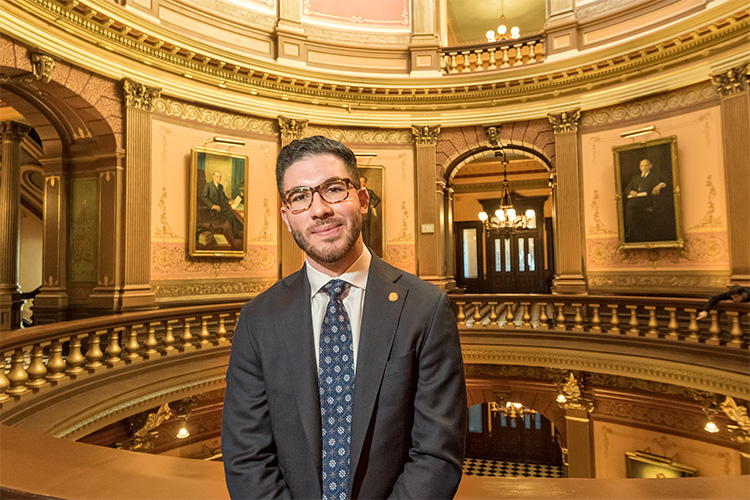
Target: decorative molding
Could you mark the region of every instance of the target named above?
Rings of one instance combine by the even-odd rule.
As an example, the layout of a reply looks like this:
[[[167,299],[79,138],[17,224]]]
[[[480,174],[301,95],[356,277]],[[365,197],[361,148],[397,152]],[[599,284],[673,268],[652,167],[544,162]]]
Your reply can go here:
[[[248,245],[247,253],[243,259],[208,258],[192,259],[188,255],[185,241],[179,242],[152,242],[151,249],[152,256],[151,271],[153,277],[170,276],[175,279],[186,278],[193,279],[212,276],[217,277],[230,275],[247,279],[250,273],[260,274],[273,272],[276,265],[276,246],[274,242],[264,245]]]
[[[705,274],[693,272],[688,274],[683,272],[676,274],[661,272],[637,273],[625,271],[617,273],[603,273],[589,271],[586,276],[591,290],[598,289],[645,290],[689,290],[693,291],[700,290],[716,290],[725,288],[729,278],[729,271]]]
[[[484,127],[485,134],[490,145],[494,148],[502,145],[499,142],[499,133],[501,126],[499,125],[497,126],[493,125]]]
[[[581,114],[581,110],[579,109],[569,111],[565,111],[559,114],[547,114],[548,118],[553,128],[555,134],[566,132],[576,132],[578,129],[578,124]]]
[[[412,125],[411,127],[413,135],[417,145],[435,145],[437,141],[437,137],[441,129],[440,125],[435,126],[421,125],[422,126]]]
[[[282,139],[287,139],[292,140],[301,139],[305,130],[307,127],[309,120],[298,120],[294,118],[288,118],[280,116],[278,118],[278,122]]]
[[[243,280],[232,280],[224,282],[218,282],[214,281],[206,282],[191,282],[187,283],[179,282],[166,282],[152,281],[151,285],[157,298],[174,298],[178,297],[182,298],[211,295],[228,295],[257,294],[262,292],[274,284],[276,279],[245,279]]]
[[[123,78],[121,81],[125,99],[126,106],[148,111],[152,110],[155,99],[160,96],[161,89],[138,83],[128,78]]]
[[[331,41],[350,44],[357,46],[408,46],[411,42],[411,35],[407,34],[379,33],[367,31],[349,31],[331,28],[332,27],[321,27],[309,25],[303,25],[304,32],[307,36],[309,41],[318,41],[325,42],[327,46]]]
[[[750,63],[747,63],[730,69],[724,73],[712,75],[712,81],[720,95],[724,97],[730,96],[744,91],[748,89],[748,83],[750,83]]]
[[[600,127],[604,125],[609,125],[634,119],[643,119],[703,103],[715,101],[718,105],[717,91],[710,82],[707,82],[640,100],[625,103],[591,111],[583,112],[580,124],[581,128],[588,127]]]
[[[234,130],[246,131],[264,135],[276,136],[277,132],[270,120],[253,117],[206,108],[166,98],[157,98],[154,103],[153,112],[162,115],[214,126]]]
[[[31,130],[31,126],[11,120],[10,120],[0,122],[0,138],[4,141],[9,141],[20,142],[26,135]]]
[[[331,127],[319,126],[311,126],[306,129],[305,136],[322,135],[343,143],[364,144],[401,145],[413,144],[413,138],[411,133],[405,130],[383,129],[343,129]]]
[[[47,83],[50,81],[51,75],[56,63],[55,59],[48,55],[41,53],[33,53],[31,56],[32,70],[35,80]]]

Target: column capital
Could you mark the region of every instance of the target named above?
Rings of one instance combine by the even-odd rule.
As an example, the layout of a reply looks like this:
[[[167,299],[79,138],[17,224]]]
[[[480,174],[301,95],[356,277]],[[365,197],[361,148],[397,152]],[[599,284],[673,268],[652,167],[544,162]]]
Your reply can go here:
[[[412,125],[411,127],[415,140],[418,145],[432,145],[436,144],[438,134],[440,133],[441,127],[440,125],[435,126],[421,125]]]
[[[730,69],[723,73],[711,75],[712,81],[720,95],[726,97],[747,90],[750,82],[750,63],[747,63]]]
[[[54,58],[48,55],[41,53],[33,53],[31,55],[32,71],[35,79],[42,82],[47,83],[50,81],[52,71],[53,71],[56,62]]]
[[[488,141],[493,148],[500,146],[499,139],[499,134],[501,125],[490,125],[484,127],[486,137]]]
[[[301,139],[305,129],[306,129],[309,121],[307,120],[300,120],[293,118],[278,116],[278,122],[282,139],[294,140]]]
[[[5,141],[19,141],[31,130],[31,126],[15,121],[9,120],[0,122],[0,138]]]
[[[147,111],[151,111],[154,100],[160,96],[161,89],[149,86],[139,83],[127,78],[121,79],[125,100],[125,105],[131,107]]]
[[[577,130],[578,124],[580,117],[580,109],[577,109],[569,111],[565,111],[559,114],[548,114],[548,118],[553,127],[554,133],[556,134],[569,131],[576,132]]]

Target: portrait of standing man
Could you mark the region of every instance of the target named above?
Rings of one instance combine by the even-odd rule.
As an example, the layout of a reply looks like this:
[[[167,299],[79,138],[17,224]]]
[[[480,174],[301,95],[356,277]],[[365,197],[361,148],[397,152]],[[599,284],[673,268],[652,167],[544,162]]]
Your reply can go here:
[[[303,267],[243,306],[234,334],[227,379],[222,428],[222,450],[228,489],[232,498],[320,498],[327,499],[386,498],[453,498],[462,474],[466,420],[466,391],[457,325],[445,294],[433,285],[387,264],[367,249],[361,239],[362,219],[369,205],[368,192],[360,186],[355,155],[341,143],[319,136],[294,141],[280,151],[276,171],[277,186],[283,202],[280,215],[307,258]]]

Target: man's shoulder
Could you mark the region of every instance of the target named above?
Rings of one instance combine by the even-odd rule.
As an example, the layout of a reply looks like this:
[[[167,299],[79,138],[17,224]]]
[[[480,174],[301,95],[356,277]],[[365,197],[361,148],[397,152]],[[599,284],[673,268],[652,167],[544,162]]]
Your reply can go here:
[[[304,266],[303,268],[285,278],[279,280],[270,287],[258,295],[247,302],[242,307],[243,311],[250,313],[266,312],[272,314],[277,313],[277,308],[279,304],[288,300],[288,296],[293,286],[304,286],[304,282],[299,282],[296,280],[304,280]]]

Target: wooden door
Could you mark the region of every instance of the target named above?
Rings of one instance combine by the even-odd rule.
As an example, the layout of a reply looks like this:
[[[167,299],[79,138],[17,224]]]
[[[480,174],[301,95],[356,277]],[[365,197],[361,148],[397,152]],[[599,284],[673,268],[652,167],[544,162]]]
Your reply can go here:
[[[477,220],[467,222],[454,222],[454,228],[456,255],[456,270],[455,277],[458,287],[465,289],[467,293],[481,293],[485,291],[484,284],[485,279],[483,249],[483,224]]]

